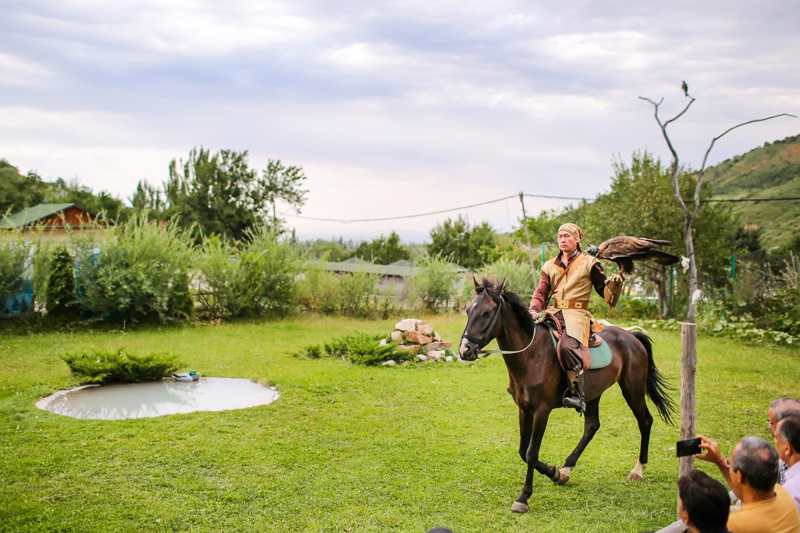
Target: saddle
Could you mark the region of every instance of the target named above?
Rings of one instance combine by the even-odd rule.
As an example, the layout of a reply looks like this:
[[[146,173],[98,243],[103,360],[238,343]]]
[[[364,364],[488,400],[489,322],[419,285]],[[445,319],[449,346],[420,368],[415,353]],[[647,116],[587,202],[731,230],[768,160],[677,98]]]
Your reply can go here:
[[[591,324],[591,330],[588,347],[581,345],[580,352],[584,370],[595,368],[600,368],[609,365],[611,352],[607,344],[605,344],[603,338],[594,334],[604,329],[592,319]],[[559,321],[552,317],[547,317],[542,323],[549,331],[556,349],[560,366],[564,369],[560,347],[561,339],[564,333],[561,325]],[[593,367],[592,365],[592,351],[597,348],[598,355],[602,355]]]

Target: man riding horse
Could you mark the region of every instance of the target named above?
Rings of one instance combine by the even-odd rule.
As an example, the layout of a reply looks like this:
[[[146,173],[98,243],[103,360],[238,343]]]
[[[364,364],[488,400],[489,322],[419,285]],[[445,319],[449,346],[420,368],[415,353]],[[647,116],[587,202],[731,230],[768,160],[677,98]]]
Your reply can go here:
[[[613,309],[621,293],[624,279],[619,273],[607,278],[602,266],[595,257],[581,252],[580,242],[584,232],[574,223],[565,223],[558,229],[559,255],[544,264],[540,282],[532,297],[530,308],[538,322],[550,317],[559,322],[562,333],[559,356],[563,368],[567,374],[569,385],[562,400],[563,407],[574,408],[580,412],[586,410],[579,379],[584,369],[582,350],[587,350],[591,333],[591,315],[588,308],[592,287]],[[548,307],[549,301],[554,295],[555,299],[552,306]]]

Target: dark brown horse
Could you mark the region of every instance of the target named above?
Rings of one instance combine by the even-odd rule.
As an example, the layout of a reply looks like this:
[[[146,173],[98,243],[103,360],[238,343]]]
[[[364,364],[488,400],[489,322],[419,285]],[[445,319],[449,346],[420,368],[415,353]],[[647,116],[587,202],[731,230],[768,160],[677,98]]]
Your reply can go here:
[[[517,295],[504,289],[504,283],[493,283],[485,279],[481,284],[475,282],[476,297],[467,309],[468,319],[459,349],[462,359],[469,361],[477,359],[480,350],[495,337],[501,350],[521,352],[503,355],[509,376],[509,391],[519,408],[520,443],[519,454],[528,467],[524,486],[520,495],[512,505],[512,512],[527,512],[534,469],[558,484],[566,483],[580,456],[599,428],[599,401],[603,392],[617,382],[638,423],[641,438],[638,462],[626,479],[640,480],[647,465],[650,431],[653,420],[644,398],[648,395],[663,419],[671,424],[675,407],[667,392],[668,386],[654,364],[651,340],[643,333],[633,333],[618,327],[608,327],[598,333],[610,347],[613,355],[611,363],[604,368],[585,371],[583,384],[586,406],[583,436],[561,469],[539,460],[539,451],[551,410],[560,407],[562,396],[567,386],[567,379],[559,364],[549,327],[534,322],[525,302]]]

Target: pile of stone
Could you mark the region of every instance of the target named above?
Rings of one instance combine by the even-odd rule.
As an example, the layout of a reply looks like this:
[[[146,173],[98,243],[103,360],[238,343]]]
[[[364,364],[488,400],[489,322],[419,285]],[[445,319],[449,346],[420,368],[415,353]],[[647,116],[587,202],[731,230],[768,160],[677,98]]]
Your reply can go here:
[[[453,342],[443,342],[441,336],[435,331],[434,327],[423,320],[408,318],[397,323],[394,330],[390,335],[390,341],[400,343],[397,349],[411,352],[420,361],[452,361],[453,357],[447,354],[446,350],[451,348]]]

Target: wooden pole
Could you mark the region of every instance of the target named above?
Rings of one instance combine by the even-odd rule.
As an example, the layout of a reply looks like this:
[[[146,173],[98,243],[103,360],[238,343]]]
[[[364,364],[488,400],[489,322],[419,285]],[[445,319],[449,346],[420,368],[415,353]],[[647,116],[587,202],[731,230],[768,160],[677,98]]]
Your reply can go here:
[[[519,192],[519,198],[521,203],[523,215],[523,222],[525,230],[527,242],[528,251],[532,272],[533,280],[533,284],[535,288],[537,284],[536,270],[534,264],[532,248],[530,239],[526,213],[523,197],[523,192]]]
[[[680,396],[681,410],[681,440],[696,438],[695,384],[695,378],[697,366],[697,325],[693,323],[683,323],[681,331],[681,392]],[[693,467],[694,456],[680,457],[679,464],[679,477],[688,473]]]

